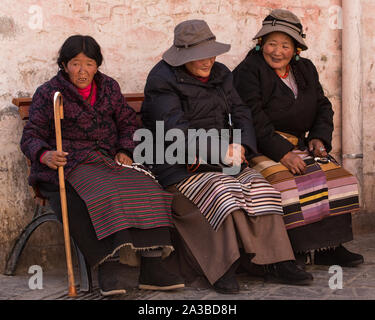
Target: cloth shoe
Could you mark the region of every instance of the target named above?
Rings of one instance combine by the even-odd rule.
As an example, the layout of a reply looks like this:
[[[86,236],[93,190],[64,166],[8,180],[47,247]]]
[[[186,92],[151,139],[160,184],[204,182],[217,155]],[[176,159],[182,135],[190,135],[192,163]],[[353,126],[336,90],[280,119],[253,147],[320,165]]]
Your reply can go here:
[[[238,293],[240,288],[236,278],[236,271],[240,263],[240,259],[238,259],[219,280],[216,281],[213,286],[216,291],[223,294],[233,294]]]
[[[288,260],[290,261],[285,261],[269,265],[266,266],[267,273],[265,277],[267,281],[272,281],[280,283],[295,285],[307,285],[311,284],[313,280],[313,276],[309,273],[298,267],[294,260]]]
[[[145,257],[141,256],[141,263],[139,279],[139,289],[154,290],[171,290],[185,287],[184,280],[180,276],[173,273],[167,269],[163,262],[161,257]]]
[[[98,280],[100,289],[100,293],[104,296],[117,295],[127,293],[125,288],[127,283],[126,280],[126,270],[122,264],[118,262],[112,261],[108,261],[110,262],[105,262],[99,265],[98,270]]]
[[[341,245],[339,247],[324,250],[314,251],[314,264],[319,265],[339,265],[343,267],[354,267],[360,264],[364,263],[364,259],[362,255],[351,252]]]
[[[297,266],[298,266],[302,269],[305,270],[307,264],[311,264],[311,255],[310,251],[308,252],[297,252],[299,253],[294,252],[295,257]]]
[[[241,255],[239,269],[238,267],[237,272],[246,272],[249,276],[258,277],[263,277],[266,275],[266,271],[265,266],[252,263],[251,258],[247,255]]]

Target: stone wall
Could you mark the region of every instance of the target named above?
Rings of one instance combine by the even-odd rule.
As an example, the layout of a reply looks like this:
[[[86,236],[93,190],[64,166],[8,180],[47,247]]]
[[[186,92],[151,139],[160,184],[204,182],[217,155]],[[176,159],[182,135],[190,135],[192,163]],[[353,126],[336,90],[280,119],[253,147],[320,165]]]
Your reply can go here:
[[[26,179],[27,167],[19,146],[22,124],[18,117],[17,110],[11,103],[13,97],[31,96],[38,86],[55,75],[58,69],[56,63],[57,53],[64,40],[69,36],[76,33],[92,35],[102,47],[104,60],[101,70],[119,81],[123,92],[142,92],[147,75],[152,66],[159,61],[163,52],[172,44],[174,26],[181,21],[194,18],[205,19],[221,42],[231,43],[232,51],[217,58],[232,70],[244,57],[253,44],[252,38],[260,27],[262,19],[274,8],[283,8],[291,10],[300,17],[307,33],[306,41],[310,49],[302,53],[316,64],[324,90],[331,101],[335,112],[334,155],[340,158],[341,146],[341,0],[319,0],[312,2],[308,0],[209,0],[205,1],[195,0],[91,0],[48,0],[2,0],[0,10],[0,123],[0,271],[4,269],[6,257],[19,233],[32,217],[34,205]],[[375,6],[372,0],[362,0],[362,35],[363,87],[362,95],[364,118],[364,185],[363,205],[365,217],[355,225],[358,232],[365,230],[373,216],[374,201],[373,196],[375,147],[373,139],[375,81],[372,75],[374,59]],[[57,225],[44,226],[32,238],[24,253],[21,268],[33,264],[50,266],[63,261],[62,232]]]

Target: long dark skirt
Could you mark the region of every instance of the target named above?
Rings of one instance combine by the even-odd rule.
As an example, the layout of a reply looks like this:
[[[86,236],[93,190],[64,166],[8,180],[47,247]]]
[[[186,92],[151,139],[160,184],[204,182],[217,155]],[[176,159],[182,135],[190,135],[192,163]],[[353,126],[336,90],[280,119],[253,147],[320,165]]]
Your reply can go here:
[[[171,256],[178,260],[174,265],[179,265],[181,274],[185,279],[187,285],[200,281],[203,275],[213,285],[230,267],[234,262],[242,256],[257,264],[263,265],[295,259],[281,214],[275,214],[252,216],[247,215],[242,209],[236,210],[227,216],[220,227],[215,231],[196,205],[186,197],[174,186],[170,186],[166,189],[174,195],[172,205],[175,228],[173,234],[173,243],[176,250]]]
[[[333,216],[311,224],[288,230],[288,233],[294,252],[306,252],[311,250],[334,247],[349,241],[353,240],[352,221],[351,212],[337,216]]]
[[[119,249],[123,247],[128,246],[137,251],[145,250],[153,248],[168,248],[170,252],[173,248],[170,237],[170,228],[166,227],[161,227],[149,229],[144,229],[130,228],[118,231],[101,240],[98,240],[85,203],[70,184],[66,181],[66,189],[68,210],[70,233],[91,267],[95,267],[102,262],[116,254]],[[62,222],[59,188],[55,184],[40,183],[39,188],[42,195],[47,198],[52,209]]]

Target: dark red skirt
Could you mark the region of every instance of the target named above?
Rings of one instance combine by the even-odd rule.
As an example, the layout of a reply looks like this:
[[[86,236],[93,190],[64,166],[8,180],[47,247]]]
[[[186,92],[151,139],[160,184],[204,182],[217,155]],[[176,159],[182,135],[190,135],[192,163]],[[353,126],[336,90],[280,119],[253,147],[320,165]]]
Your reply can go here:
[[[85,161],[77,166],[69,175],[67,179],[87,205],[89,214],[98,239],[100,240],[121,230],[129,228],[148,229],[162,227],[172,227],[171,210],[172,195],[162,189],[158,183],[148,176],[143,173],[130,168],[119,166],[110,158],[95,150],[87,157]]]

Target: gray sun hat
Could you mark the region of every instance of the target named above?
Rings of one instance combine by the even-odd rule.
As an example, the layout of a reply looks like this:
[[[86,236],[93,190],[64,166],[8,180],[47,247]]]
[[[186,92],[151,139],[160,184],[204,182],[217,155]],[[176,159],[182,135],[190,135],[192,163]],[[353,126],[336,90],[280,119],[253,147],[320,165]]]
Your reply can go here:
[[[188,62],[214,57],[229,51],[231,46],[228,44],[221,43],[216,41],[216,38],[205,21],[201,20],[188,20],[178,24],[174,30],[174,41],[172,46],[166,51],[164,53],[162,57],[166,62],[172,66],[180,66]]]
[[[303,27],[298,17],[290,11],[282,9],[275,9],[264,19],[262,23],[262,27],[253,39],[254,40],[276,31],[283,32],[287,34],[295,40],[296,40],[302,50],[307,50],[308,48],[304,40],[306,36],[303,32]]]

